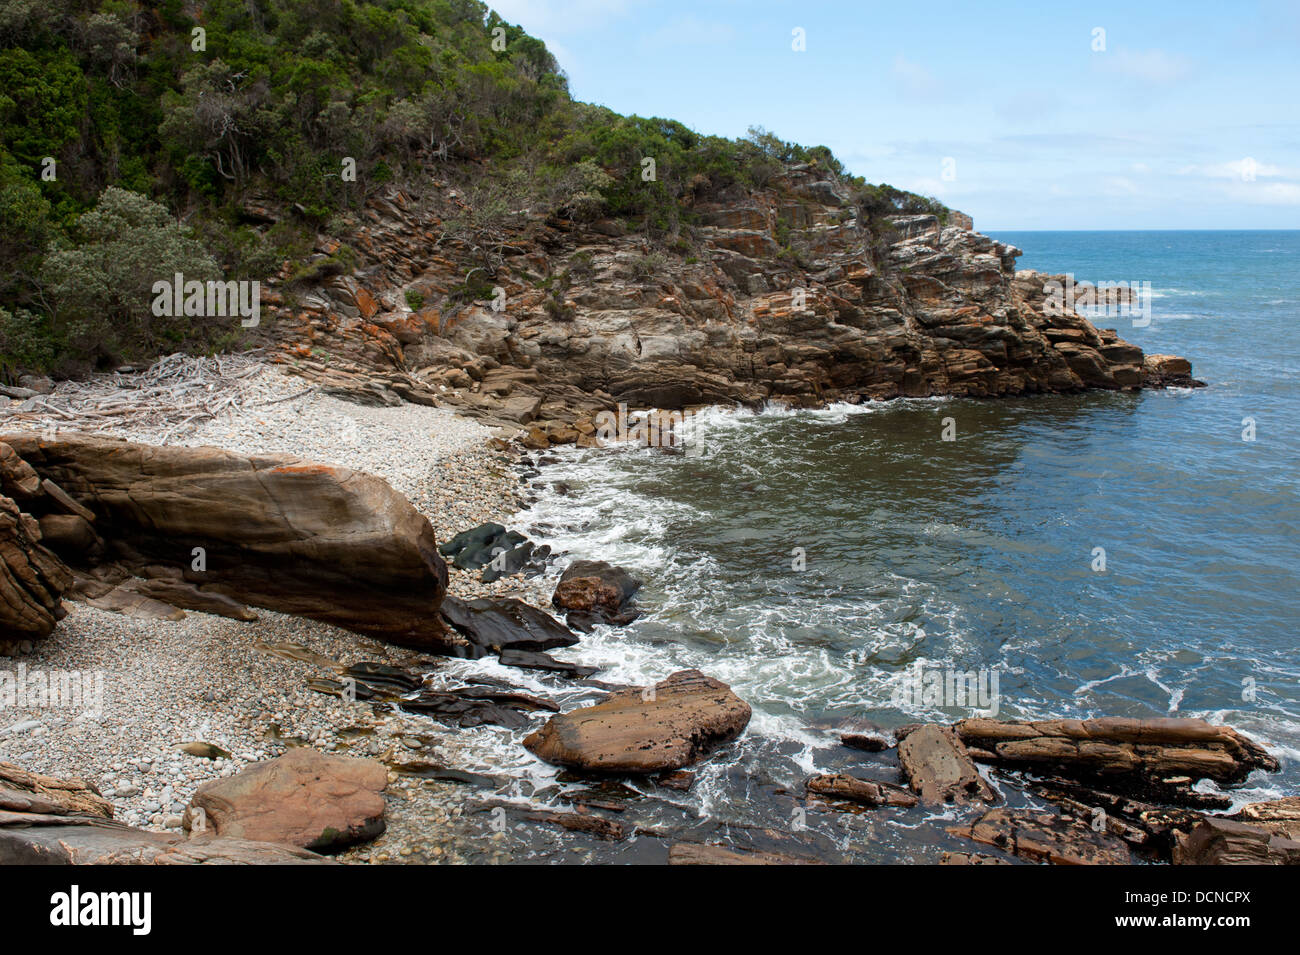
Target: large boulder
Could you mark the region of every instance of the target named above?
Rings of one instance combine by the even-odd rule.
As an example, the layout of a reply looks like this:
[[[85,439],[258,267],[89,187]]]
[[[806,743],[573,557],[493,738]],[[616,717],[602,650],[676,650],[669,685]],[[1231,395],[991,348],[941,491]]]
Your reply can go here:
[[[343,468],[305,462],[287,457],[246,456],[210,448],[159,447],[77,435],[46,439],[31,435],[9,435],[3,440],[44,479],[55,483],[95,516],[95,529],[122,561],[141,574],[158,564],[201,588],[251,605],[316,619],[383,640],[438,650],[458,644],[436,613],[449,580],[428,520],[381,478]]]
[[[579,560],[574,562],[563,572],[552,597],[554,607],[569,612],[571,625],[604,623],[623,624],[635,619],[638,614],[629,607],[633,598],[643,582],[627,571],[603,561]]]
[[[192,831],[211,831],[220,836],[263,842],[283,843],[316,851],[335,851],[375,837],[384,831],[386,768],[378,761],[325,755],[302,746],[272,760],[251,764],[238,774],[204,783],[198,788],[185,815],[185,826]]]
[[[678,769],[694,763],[716,747],[738,737],[750,720],[751,708],[724,684],[693,669],[675,673],[651,687],[622,690],[609,695],[600,703],[554,717],[523,741],[526,747],[542,759],[553,764],[590,771],[645,774]]]

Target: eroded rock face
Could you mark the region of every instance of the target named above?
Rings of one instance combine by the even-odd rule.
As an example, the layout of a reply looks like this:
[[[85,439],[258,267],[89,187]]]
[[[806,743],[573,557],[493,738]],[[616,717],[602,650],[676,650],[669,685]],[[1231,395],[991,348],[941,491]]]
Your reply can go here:
[[[609,219],[589,224],[537,219],[529,222],[492,278],[511,305],[498,312],[487,302],[459,303],[445,297],[470,267],[470,250],[453,241],[434,247],[428,238],[429,216],[460,215],[456,200],[432,188],[418,209],[403,195],[374,199],[348,244],[367,255],[354,274],[333,277],[308,306],[277,312],[276,321],[295,341],[285,344],[297,371],[326,382],[347,362],[389,387],[418,378],[435,390],[437,402],[492,422],[527,426],[529,446],[590,441],[593,416],[624,401],[632,408],[781,400],[796,404],[940,394],[984,396],[1156,386],[1190,381],[1190,369],[1146,364],[1142,351],[1069,307],[1057,308],[1050,288],[1062,277],[1014,269],[1020,250],[975,232],[969,217],[899,216],[891,222],[865,222],[845,189],[819,169],[796,165],[761,188],[699,197],[693,209],[700,222],[690,256],[654,249]],[[325,339],[339,360],[315,364],[303,343]],[[431,303],[413,314],[403,303],[409,290]],[[564,278],[548,287],[538,285],[537,273]],[[1113,314],[1117,327],[1133,319]]]
[[[976,801],[991,803],[996,801],[996,794],[980,775],[965,748],[951,728],[934,724],[926,724],[913,729],[899,740],[898,753],[903,776],[926,805],[960,804]]]
[[[525,739],[523,744],[540,758],[557,765],[598,772],[649,773],[678,769],[696,762],[714,748],[739,736],[750,720],[751,708],[731,692],[730,687],[693,669],[676,673],[650,688],[618,691],[595,705],[552,717],[543,727]]]
[[[325,755],[302,746],[271,760],[252,764],[234,776],[207,782],[199,786],[185,815],[186,829],[212,832],[219,836],[262,842],[282,843],[318,851],[336,851],[349,845],[374,838],[384,831],[386,768],[378,761]]]
[[[94,516],[94,528],[122,563],[139,573],[157,577],[158,566],[197,587],[247,604],[316,619],[380,639],[437,650],[460,644],[437,616],[448,578],[428,521],[382,479],[355,471],[282,457],[249,457],[210,448],[159,447],[74,435],[47,440],[31,435],[11,435],[4,439],[42,478],[56,483]],[[191,593],[188,604],[205,609],[217,603]]]
[[[1030,861],[1064,865],[1129,864],[1132,860],[1130,851],[1124,841],[1106,832],[1096,832],[1084,822],[1052,814],[1023,810],[994,809],[968,825],[948,828],[949,832],[1002,850]]]
[[[1127,789],[1170,797],[1196,779],[1207,778],[1223,784],[1240,782],[1256,769],[1276,771],[1279,763],[1260,746],[1229,727],[1213,725],[1198,719],[1155,719],[1104,718],[1092,720],[1051,720],[1031,722],[970,719],[956,723],[956,732],[975,760],[1031,768],[1085,778],[1103,778],[1111,785],[1124,785]]]
[[[8,652],[13,644],[46,637],[66,612],[59,597],[71,586],[73,578],[70,570],[56,555],[41,544],[42,534],[39,523],[31,515],[23,513],[13,499],[0,495],[0,652]]]
[[[1300,842],[1272,832],[1263,825],[1253,825],[1226,819],[1207,817],[1185,834],[1178,834],[1173,849],[1173,863],[1181,865],[1300,865]]]
[[[187,840],[179,834],[158,832],[105,824],[51,825],[28,828],[0,828],[0,865],[282,865],[329,864],[329,860],[315,853],[292,846],[226,837],[202,836]]]

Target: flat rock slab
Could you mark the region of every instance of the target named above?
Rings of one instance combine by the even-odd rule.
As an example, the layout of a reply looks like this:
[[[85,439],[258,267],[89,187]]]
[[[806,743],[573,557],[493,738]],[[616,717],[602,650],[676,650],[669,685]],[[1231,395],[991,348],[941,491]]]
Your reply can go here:
[[[1200,719],[1157,719],[1103,718],[1091,720],[1062,719],[1031,722],[970,719],[956,723],[956,732],[973,757],[981,761],[1028,768],[1047,766],[1055,772],[1116,780],[1126,777],[1136,783],[1169,784],[1171,780],[1208,778],[1223,783],[1241,782],[1254,770],[1278,771],[1278,762],[1259,745],[1228,726],[1217,726]]]
[[[997,795],[979,773],[963,745],[951,728],[934,724],[925,724],[911,730],[898,743],[898,753],[903,776],[926,805],[962,804],[977,801],[992,803],[997,801]]]
[[[869,806],[911,807],[917,805],[919,799],[908,789],[882,782],[861,779],[847,774],[817,775],[806,782],[807,792],[821,796],[847,800]]]
[[[549,763],[583,770],[616,773],[651,773],[679,769],[695,762],[716,747],[738,737],[750,721],[751,707],[732,693],[728,686],[693,669],[675,673],[652,687],[614,692],[600,703],[554,717],[523,741],[526,748]]]
[[[1172,853],[1172,862],[1177,865],[1300,865],[1300,842],[1270,831],[1263,825],[1253,825],[1221,818],[1206,817],[1188,832],[1177,834]]]
[[[1096,832],[1084,823],[1053,814],[1023,810],[994,809],[968,825],[948,828],[948,832],[997,848],[1030,861],[1063,865],[1130,864],[1132,860],[1129,848],[1123,840],[1106,832]]]
[[[580,638],[552,616],[515,598],[478,598],[464,601],[449,595],[442,603],[441,612],[445,620],[472,644],[484,652],[501,652],[507,650],[542,651],[575,645]]]
[[[283,843],[317,851],[333,851],[376,837],[385,830],[385,802],[382,793],[387,784],[387,769],[379,761],[324,755],[309,747],[293,748],[276,759],[252,764],[236,775],[201,784],[184,816],[187,830],[209,829],[216,834],[260,842]]]
[[[825,863],[817,860],[777,853],[736,849],[731,847],[693,843],[676,843],[669,848],[669,865],[731,865],[754,866],[787,865],[820,865]]]
[[[200,836],[187,840],[179,834],[156,832],[103,823],[83,825],[53,825],[17,828],[0,828],[0,865],[196,865],[200,864],[243,865],[273,864],[277,865],[326,864],[330,861],[319,855],[294,846],[252,841],[229,837]]]

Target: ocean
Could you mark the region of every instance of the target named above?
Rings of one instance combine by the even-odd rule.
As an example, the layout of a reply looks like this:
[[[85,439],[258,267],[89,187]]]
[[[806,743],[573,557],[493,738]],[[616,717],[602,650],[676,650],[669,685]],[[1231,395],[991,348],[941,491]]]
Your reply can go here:
[[[1281,774],[1253,777],[1236,796],[1238,803],[1300,792],[1300,499],[1300,232],[1200,232],[1006,232],[993,235],[1026,250],[1019,266],[1091,281],[1151,282],[1151,324],[1098,320],[1148,352],[1187,356],[1206,389],[1043,396],[1013,400],[914,399],[812,410],[708,411],[697,435],[708,456],[688,457],[647,450],[564,450],[542,471],[536,503],[517,520],[523,530],[559,551],[624,565],[643,577],[643,617],[628,627],[588,635],[564,657],[605,667],[600,679],[641,684],[691,666],[727,682],[755,709],[747,736],[701,767],[698,786],[679,798],[681,814],[695,825],[796,829],[807,842],[866,861],[932,861],[947,836],[904,813],[808,815],[797,798],[807,774],[839,770],[896,781],[896,763],[839,747],[837,730],[994,713],[1002,718],[1187,716],[1227,723],[1269,745],[1283,762]],[[933,675],[965,677],[969,694],[927,693]]]

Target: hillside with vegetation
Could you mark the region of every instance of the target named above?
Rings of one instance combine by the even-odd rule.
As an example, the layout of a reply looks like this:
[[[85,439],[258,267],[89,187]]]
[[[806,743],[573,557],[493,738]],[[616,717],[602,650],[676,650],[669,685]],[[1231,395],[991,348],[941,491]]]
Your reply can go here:
[[[626,116],[572,99],[563,73],[544,44],[474,0],[220,0],[142,4],[115,0],[0,0],[0,378],[36,370],[67,376],[179,349],[205,350],[238,347],[240,330],[227,323],[161,318],[149,312],[151,282],[180,271],[190,278],[261,279],[308,259],[319,234],[344,234],[347,217],[384,192],[436,178],[459,187],[463,209],[445,229],[481,252],[481,280],[490,278],[520,213],[579,222],[612,217],[667,251],[687,249],[697,207],[733,187],[760,188],[791,164],[811,165],[850,191],[864,219],[905,212],[946,214],[939,202],[851,177],[825,146],[804,148],[757,128],[742,141],[704,135],[668,119]],[[289,212],[271,218],[248,211],[268,202]],[[347,268],[351,249],[340,242],[334,268]],[[654,177],[644,176],[646,158],[654,160]],[[299,278],[310,281],[320,269],[304,269]]]

